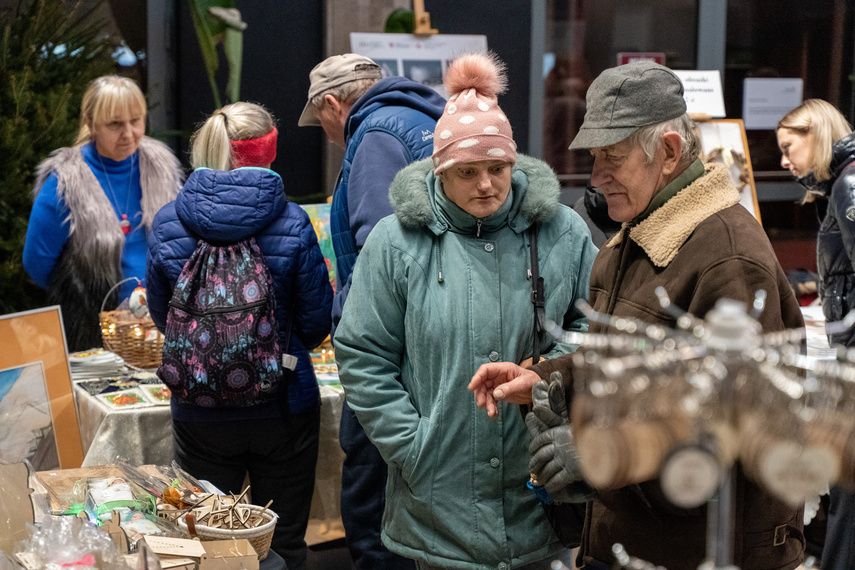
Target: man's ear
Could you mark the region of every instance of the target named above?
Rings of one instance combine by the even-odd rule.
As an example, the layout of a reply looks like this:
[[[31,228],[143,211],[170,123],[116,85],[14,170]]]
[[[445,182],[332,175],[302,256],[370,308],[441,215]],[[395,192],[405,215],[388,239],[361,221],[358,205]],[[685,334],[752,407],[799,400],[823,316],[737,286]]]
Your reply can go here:
[[[324,97],[324,102],[334,113],[337,116],[341,114],[343,106],[341,102],[337,98],[332,95],[328,93]]]
[[[662,140],[662,148],[664,152],[664,161],[662,169],[665,175],[669,175],[673,173],[680,163],[682,151],[682,140],[679,134],[670,130],[664,134]]]

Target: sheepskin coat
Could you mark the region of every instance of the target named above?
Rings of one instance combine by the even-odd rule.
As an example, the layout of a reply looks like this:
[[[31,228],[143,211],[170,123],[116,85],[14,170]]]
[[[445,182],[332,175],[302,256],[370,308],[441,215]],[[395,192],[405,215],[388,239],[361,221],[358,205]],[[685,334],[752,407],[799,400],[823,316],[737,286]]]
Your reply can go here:
[[[632,317],[648,323],[674,327],[676,319],[661,307],[654,290],[664,286],[673,304],[701,318],[723,297],[751,304],[756,291],[763,289],[768,293],[764,310],[758,319],[766,332],[804,326],[799,306],[762,227],[739,202],[739,196],[723,164],[705,164],[705,173],[636,225],[627,224],[603,247],[594,264],[590,287],[592,308],[601,313],[622,317]],[[584,561],[609,565],[613,560],[612,543],[621,542],[631,554],[673,570],[698,568],[706,553],[706,508],[685,510],[671,506],[663,496],[657,479],[611,491],[601,491],[588,507],[581,555]],[[734,562],[739,568],[759,570],[788,569],[798,566],[803,556],[802,509],[789,507],[746,478],[740,470],[737,476],[734,536]],[[533,367],[543,379],[556,369],[571,379],[569,359],[556,359]],[[591,332],[607,332],[605,325],[592,323]]]
[[[476,407],[467,383],[481,364],[499,361],[521,362],[532,355],[534,309],[531,300],[529,226],[537,224],[540,275],[545,279],[546,317],[570,330],[587,331],[587,321],[575,308],[575,300],[588,298],[589,270],[596,252],[585,224],[573,210],[558,203],[559,185],[549,166],[538,160],[519,155],[508,200],[494,215],[478,220],[445,198],[429,158],[411,165],[399,172],[389,191],[395,214],[380,221],[371,232],[355,266],[353,282],[335,338],[336,357],[348,403],[389,466],[382,529],[382,542],[395,553],[445,568],[514,568],[552,555],[561,547],[544,517],[543,507],[527,488],[529,435],[517,405],[500,404],[499,418],[492,419]],[[540,349],[547,359],[571,352],[576,347],[545,338]]]

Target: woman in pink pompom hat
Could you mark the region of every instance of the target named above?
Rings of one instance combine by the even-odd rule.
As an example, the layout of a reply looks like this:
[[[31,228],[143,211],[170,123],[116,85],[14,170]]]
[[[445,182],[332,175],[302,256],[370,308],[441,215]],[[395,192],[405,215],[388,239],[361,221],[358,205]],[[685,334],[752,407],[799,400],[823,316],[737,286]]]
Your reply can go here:
[[[587,298],[590,269],[596,251],[585,223],[569,208],[558,203],[559,184],[552,170],[544,162],[518,153],[509,121],[496,100],[506,85],[504,66],[494,55],[472,54],[455,59],[446,72],[446,87],[451,96],[435,129],[433,156],[400,170],[389,190],[394,213],[376,224],[360,253],[347,303],[335,337],[336,356],[349,405],[389,466],[382,538],[389,550],[416,561],[418,568],[503,568],[548,569],[552,560],[568,556],[547,522],[540,501],[527,489],[529,436],[518,405],[497,402],[491,418],[479,410],[467,385],[480,364],[507,360],[526,365],[538,354],[550,359],[576,348],[534,332],[535,307],[532,302],[532,274],[542,276],[544,288],[544,317],[575,331],[587,331],[587,321],[575,308],[576,299]],[[534,239],[540,255],[531,256]]]

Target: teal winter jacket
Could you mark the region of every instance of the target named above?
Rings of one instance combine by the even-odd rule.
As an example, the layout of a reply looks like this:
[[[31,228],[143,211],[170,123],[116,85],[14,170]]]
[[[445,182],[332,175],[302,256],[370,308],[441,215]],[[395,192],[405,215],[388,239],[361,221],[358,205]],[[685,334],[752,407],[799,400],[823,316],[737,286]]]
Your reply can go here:
[[[448,568],[513,568],[551,556],[561,548],[545,519],[541,504],[527,488],[529,436],[518,405],[501,404],[498,418],[492,419],[476,405],[467,385],[480,364],[498,361],[521,362],[532,355],[532,309],[528,226],[537,223],[540,274],[545,279],[546,317],[573,331],[587,331],[587,320],[574,308],[576,299],[588,299],[590,268],[597,252],[586,225],[574,211],[558,203],[559,184],[548,165],[519,154],[508,199],[494,215],[478,220],[446,199],[428,158],[410,165],[398,174],[390,187],[390,200],[396,213],[381,220],[370,234],[356,264],[352,286],[335,339],[336,356],[347,400],[366,432],[389,465],[382,533],[383,544],[398,554]],[[576,347],[544,339],[541,352],[547,359],[572,351]]]

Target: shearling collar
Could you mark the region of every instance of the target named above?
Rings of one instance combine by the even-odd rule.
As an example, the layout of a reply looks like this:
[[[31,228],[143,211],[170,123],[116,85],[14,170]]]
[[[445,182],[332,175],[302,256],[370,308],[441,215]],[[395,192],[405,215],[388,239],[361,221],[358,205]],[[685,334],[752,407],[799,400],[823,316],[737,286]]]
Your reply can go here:
[[[545,162],[522,154],[518,154],[513,177],[514,191],[524,193],[519,206],[519,215],[508,224],[517,231],[523,231],[533,222],[550,220],[555,214],[559,204],[560,186],[552,170]],[[391,204],[400,223],[406,228],[430,227],[435,233],[441,233],[445,228],[436,228],[437,222],[429,189],[433,184],[433,162],[428,158],[408,165],[398,173],[390,186],[389,195]]]
[[[727,167],[723,164],[709,163],[705,165],[706,174],[682,190],[642,221],[635,226],[625,223],[622,228],[604,247],[614,247],[621,243],[625,233],[642,248],[657,267],[666,267],[674,258],[683,244],[698,226],[702,222],[714,214],[739,202],[739,193],[731,181]]]

